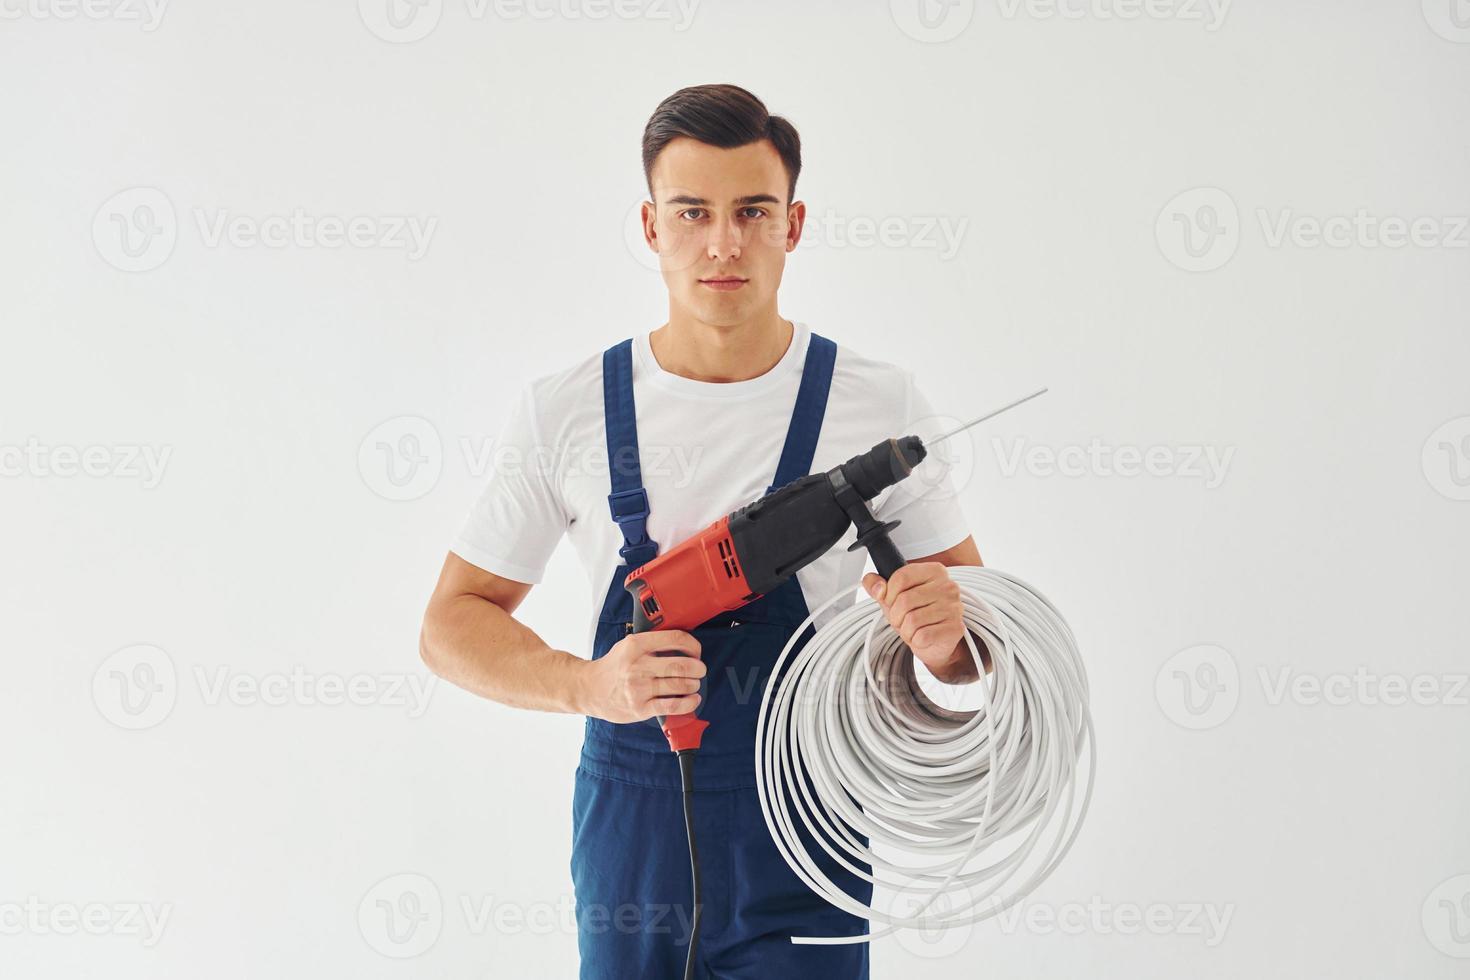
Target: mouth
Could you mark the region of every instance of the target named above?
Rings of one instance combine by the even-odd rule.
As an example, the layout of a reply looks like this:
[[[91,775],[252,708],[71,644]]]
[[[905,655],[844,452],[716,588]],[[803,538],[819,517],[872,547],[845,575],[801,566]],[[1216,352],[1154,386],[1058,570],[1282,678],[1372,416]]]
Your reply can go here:
[[[741,288],[748,280],[738,277],[714,277],[699,280],[700,283],[708,288],[719,291],[731,291]]]

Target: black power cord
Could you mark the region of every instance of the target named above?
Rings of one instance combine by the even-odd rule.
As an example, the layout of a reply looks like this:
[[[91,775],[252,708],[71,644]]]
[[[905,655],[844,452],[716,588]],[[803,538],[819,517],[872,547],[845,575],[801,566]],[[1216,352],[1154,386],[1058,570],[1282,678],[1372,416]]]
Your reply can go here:
[[[702,910],[702,888],[700,868],[694,828],[693,807],[693,762],[695,750],[688,749],[677,752],[680,769],[683,797],[683,807],[691,866],[694,906],[684,976],[684,980],[693,980]]]

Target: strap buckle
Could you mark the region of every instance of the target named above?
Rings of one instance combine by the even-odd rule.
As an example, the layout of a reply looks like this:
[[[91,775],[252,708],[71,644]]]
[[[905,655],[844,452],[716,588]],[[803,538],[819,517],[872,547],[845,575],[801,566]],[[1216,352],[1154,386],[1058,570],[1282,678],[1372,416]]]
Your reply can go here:
[[[620,526],[646,519],[650,513],[649,501],[644,487],[640,486],[633,489],[613,492],[608,497],[612,517]]]
[[[646,520],[651,512],[645,487],[640,486],[632,489],[609,493],[608,498],[611,514],[623,533],[624,543],[618,552],[624,564],[630,568],[640,566],[657,555],[658,545],[647,536]]]

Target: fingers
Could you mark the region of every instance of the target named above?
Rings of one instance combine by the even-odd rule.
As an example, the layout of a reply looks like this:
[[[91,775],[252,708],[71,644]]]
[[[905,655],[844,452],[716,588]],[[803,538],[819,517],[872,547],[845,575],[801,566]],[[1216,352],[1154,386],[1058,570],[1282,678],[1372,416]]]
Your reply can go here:
[[[668,697],[680,697],[697,694],[699,687],[699,679],[691,677],[660,677],[652,679],[651,696],[655,698]]]
[[[903,587],[896,593],[892,592],[898,573],[890,582],[884,605],[890,621],[896,626],[918,610],[934,604],[939,604],[947,608],[960,602],[959,586],[942,570],[943,566],[935,566],[940,570],[939,574],[918,579],[909,578],[909,585]],[[902,571],[915,566],[906,566]]]
[[[918,639],[918,633],[926,627],[950,622],[953,617],[947,604],[937,601],[916,609],[904,615],[895,627],[911,644]]]
[[[654,714],[667,715],[687,714],[696,711],[700,703],[700,698],[697,694],[687,696],[655,699],[650,703],[654,710]]]
[[[701,647],[699,641],[688,632],[680,630],[656,630],[630,635],[638,650],[645,653],[672,651],[696,658],[701,655]]]
[[[643,667],[651,676],[659,678],[703,678],[707,672],[707,667],[702,661],[688,656],[663,656],[654,654],[645,658]]]

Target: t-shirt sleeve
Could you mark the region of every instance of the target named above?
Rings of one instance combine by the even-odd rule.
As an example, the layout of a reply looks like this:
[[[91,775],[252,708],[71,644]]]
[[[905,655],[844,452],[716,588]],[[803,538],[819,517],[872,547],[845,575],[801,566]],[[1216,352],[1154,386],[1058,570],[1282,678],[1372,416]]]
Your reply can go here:
[[[956,469],[954,447],[941,444],[930,448],[927,441],[944,430],[931,404],[916,384],[912,372],[905,372],[906,400],[905,417],[893,435],[915,434],[925,439],[928,452],[925,459],[913,473],[890,488],[885,497],[875,501],[874,514],[883,520],[900,520],[902,524],[891,533],[891,538],[901,553],[910,560],[934,554],[959,544],[971,533],[960,502],[954,477]]]
[[[489,479],[471,508],[449,550],[471,564],[502,577],[529,584],[540,582],[547,562],[569,525],[567,513],[555,490],[554,475],[548,468],[556,456],[542,439],[532,389],[526,385],[522,390],[494,443]]]

